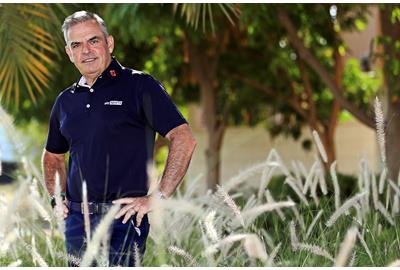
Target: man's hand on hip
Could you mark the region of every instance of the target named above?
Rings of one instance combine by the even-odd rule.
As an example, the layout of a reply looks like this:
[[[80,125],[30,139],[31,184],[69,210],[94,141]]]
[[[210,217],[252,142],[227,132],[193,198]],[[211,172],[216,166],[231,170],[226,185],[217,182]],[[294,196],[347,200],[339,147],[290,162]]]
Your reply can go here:
[[[136,218],[136,226],[139,227],[144,216],[146,214],[152,210],[152,198],[149,196],[143,196],[141,197],[131,197],[118,199],[113,201],[114,204],[121,204],[125,205],[125,206],[121,208],[117,214],[116,213],[115,219],[117,219],[124,215],[126,215],[125,216],[122,222],[123,223],[125,224],[130,218],[132,216],[136,213],[137,213]]]
[[[53,210],[55,215],[58,216],[63,217],[65,219],[67,218],[68,214],[69,211],[67,206],[68,204],[68,200],[66,199],[64,199],[62,205],[55,205],[54,209]]]

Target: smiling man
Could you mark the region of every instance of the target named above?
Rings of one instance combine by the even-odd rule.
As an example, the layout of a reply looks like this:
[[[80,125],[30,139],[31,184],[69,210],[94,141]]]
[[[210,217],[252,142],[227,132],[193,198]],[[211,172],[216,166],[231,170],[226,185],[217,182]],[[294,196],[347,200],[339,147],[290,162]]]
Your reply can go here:
[[[187,170],[196,142],[186,121],[178,110],[161,84],[150,75],[122,66],[112,55],[114,47],[114,39],[107,31],[105,23],[98,15],[85,11],[79,11],[67,17],[62,27],[66,44],[65,48],[70,60],[82,75],[74,84],[60,93],[55,102],[51,112],[48,136],[42,160],[45,181],[54,208],[55,205],[55,173],[60,175],[61,189],[65,198],[63,206],[64,210],[66,247],[68,254],[79,257],[83,255],[87,242],[84,223],[84,209],[82,201],[82,184],[86,181],[90,224],[92,232],[113,204],[122,204],[109,231],[109,261],[111,266],[135,266],[134,244],[143,257],[146,241],[149,231],[149,224],[147,214],[151,209],[151,201],[154,197],[164,199],[172,196]],[[156,132],[170,141],[166,166],[157,189],[150,194],[148,188],[147,165],[152,161],[155,136]],[[68,174],[64,164],[65,154],[69,151]],[[69,266],[78,266],[72,262],[68,262]]]

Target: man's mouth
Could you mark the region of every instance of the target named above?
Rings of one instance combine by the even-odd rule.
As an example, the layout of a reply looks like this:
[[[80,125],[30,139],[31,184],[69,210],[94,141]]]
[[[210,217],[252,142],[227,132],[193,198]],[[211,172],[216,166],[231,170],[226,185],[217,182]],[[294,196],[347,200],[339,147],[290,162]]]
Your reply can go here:
[[[98,58],[88,58],[84,60],[83,59],[82,63],[89,63],[94,61]]]

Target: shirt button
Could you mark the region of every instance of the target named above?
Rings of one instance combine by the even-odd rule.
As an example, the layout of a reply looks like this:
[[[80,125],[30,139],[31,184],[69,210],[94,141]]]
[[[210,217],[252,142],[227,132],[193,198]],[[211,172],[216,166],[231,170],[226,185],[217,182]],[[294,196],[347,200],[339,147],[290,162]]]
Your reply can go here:
[[[86,104],[86,108],[90,108],[90,104]]]
[[[89,92],[90,90],[90,92],[94,92],[94,89],[90,88]]]

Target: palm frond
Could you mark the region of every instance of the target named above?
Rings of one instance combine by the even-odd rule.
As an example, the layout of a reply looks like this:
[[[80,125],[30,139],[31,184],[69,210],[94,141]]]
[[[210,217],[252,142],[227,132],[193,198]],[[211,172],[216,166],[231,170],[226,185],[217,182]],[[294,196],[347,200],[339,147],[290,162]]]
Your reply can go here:
[[[175,15],[180,8],[180,16],[184,17],[186,24],[192,27],[197,31],[200,20],[205,33],[206,29],[206,25],[210,25],[212,32],[215,32],[214,13],[218,12],[218,11],[222,12],[226,19],[233,25],[235,24],[233,18],[239,17],[239,12],[237,8],[235,8],[235,4],[229,3],[221,3],[217,4],[205,3],[197,4],[199,3],[173,3],[173,11]]]
[[[58,28],[59,20],[55,20],[55,14],[50,5],[42,4],[4,4],[0,5],[0,48],[3,48],[0,52],[0,101],[8,106],[13,100],[16,107],[18,107],[22,96],[26,96],[26,92],[34,104],[36,104],[36,94],[44,95],[43,89],[48,86],[51,75],[50,68],[55,66],[55,56],[59,55],[60,48],[62,47],[62,36]]]

